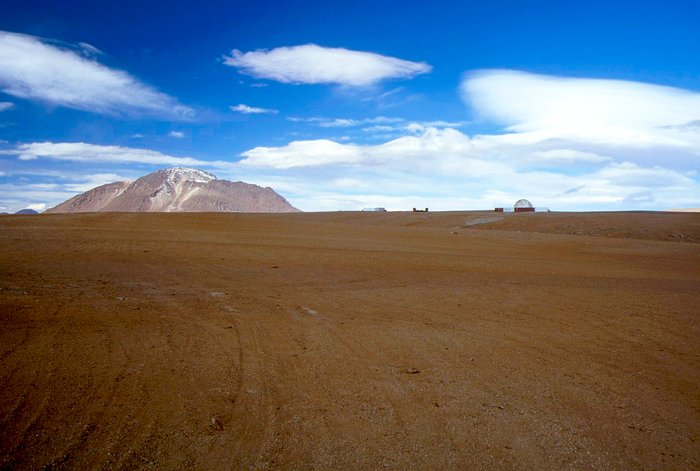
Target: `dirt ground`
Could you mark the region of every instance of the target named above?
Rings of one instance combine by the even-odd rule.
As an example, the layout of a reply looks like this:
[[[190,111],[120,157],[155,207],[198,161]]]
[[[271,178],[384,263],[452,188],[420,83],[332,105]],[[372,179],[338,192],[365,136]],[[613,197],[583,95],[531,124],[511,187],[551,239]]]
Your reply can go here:
[[[0,216],[0,469],[278,469],[700,469],[700,214],[650,213],[548,213],[495,215],[491,212],[433,213],[336,213],[261,215],[223,214],[102,214]]]

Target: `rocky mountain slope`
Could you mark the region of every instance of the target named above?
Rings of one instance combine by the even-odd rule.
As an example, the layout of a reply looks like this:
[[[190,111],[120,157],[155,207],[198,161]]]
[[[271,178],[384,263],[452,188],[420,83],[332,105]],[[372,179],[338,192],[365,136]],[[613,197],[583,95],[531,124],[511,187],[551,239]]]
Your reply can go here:
[[[159,170],[133,181],[116,182],[100,186],[72,198],[46,211],[46,213],[105,212],[294,212],[298,211],[272,189],[242,182],[234,182],[217,179],[214,175],[200,170],[180,167]]]

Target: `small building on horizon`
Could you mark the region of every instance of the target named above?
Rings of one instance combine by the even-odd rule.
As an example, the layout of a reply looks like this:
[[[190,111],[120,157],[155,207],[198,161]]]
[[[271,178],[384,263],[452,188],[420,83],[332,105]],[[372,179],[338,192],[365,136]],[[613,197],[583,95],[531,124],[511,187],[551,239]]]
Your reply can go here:
[[[494,211],[497,212],[550,212],[549,208],[544,207],[542,208],[535,208],[529,200],[525,199],[519,199],[514,205],[512,209],[507,207],[496,207]]]
[[[535,212],[535,208],[529,200],[525,199],[519,199],[514,205],[514,212]]]

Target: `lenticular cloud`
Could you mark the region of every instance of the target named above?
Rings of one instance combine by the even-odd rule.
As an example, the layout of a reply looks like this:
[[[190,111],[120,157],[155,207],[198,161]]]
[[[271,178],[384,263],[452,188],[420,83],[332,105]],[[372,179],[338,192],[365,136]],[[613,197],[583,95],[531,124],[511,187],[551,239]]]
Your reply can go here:
[[[521,132],[557,129],[589,128],[646,132],[686,125],[700,119],[700,93],[670,87],[630,81],[548,76],[508,70],[486,70],[469,74],[462,83],[461,88],[463,99],[484,117],[505,125],[511,130]]]
[[[356,51],[340,48],[326,48],[311,43],[303,46],[283,47],[267,50],[258,50],[244,53],[233,49],[231,56],[224,57],[224,63],[237,68],[240,72],[258,78],[269,79],[285,83],[302,84],[336,84],[350,86],[367,86],[383,80],[395,78],[410,78],[416,75],[431,72],[432,66],[422,62],[414,62],[368,52]]]

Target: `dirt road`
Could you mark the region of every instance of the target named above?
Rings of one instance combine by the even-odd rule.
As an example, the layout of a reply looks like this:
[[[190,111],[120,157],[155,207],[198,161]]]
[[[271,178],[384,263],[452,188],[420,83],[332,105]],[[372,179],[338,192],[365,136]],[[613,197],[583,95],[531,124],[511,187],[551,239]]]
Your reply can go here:
[[[112,214],[0,216],[0,468],[15,469],[151,469],[315,468],[320,469],[699,469],[700,463],[700,215],[649,213],[501,215],[470,213],[341,213],[273,215],[210,214]]]

